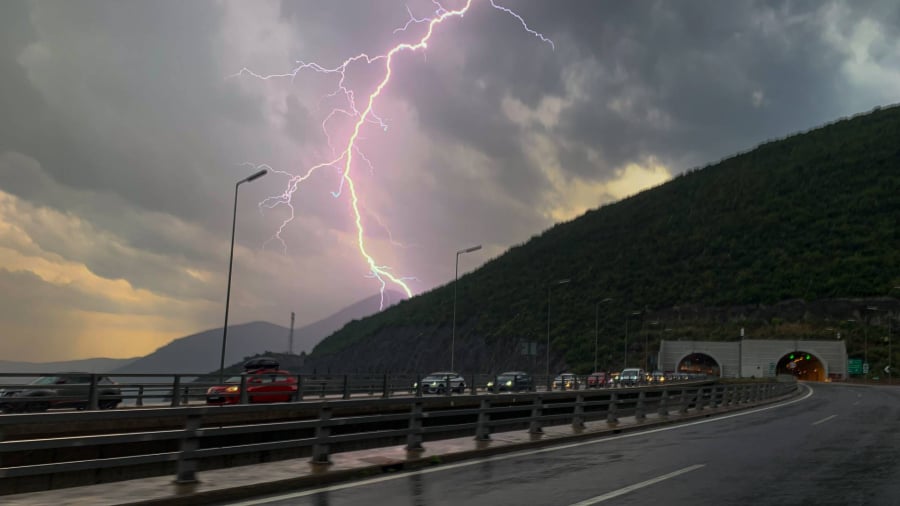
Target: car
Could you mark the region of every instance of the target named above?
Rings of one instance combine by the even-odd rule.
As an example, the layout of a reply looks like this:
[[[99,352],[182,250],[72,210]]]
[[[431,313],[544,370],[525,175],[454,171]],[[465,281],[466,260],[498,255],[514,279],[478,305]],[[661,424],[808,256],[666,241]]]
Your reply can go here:
[[[588,388],[598,388],[602,387],[609,386],[611,382],[611,377],[605,372],[594,372],[587,377],[586,383]]]
[[[24,387],[3,389],[0,393],[0,409],[3,413],[38,412],[53,408],[75,408],[80,410],[87,409],[90,405],[91,382],[94,375],[84,372],[66,372],[37,378]],[[96,376],[98,409],[114,409],[122,402],[122,392],[114,381],[105,376]]]
[[[421,385],[422,393],[431,394],[429,393],[442,394],[447,392],[448,386],[451,392],[464,393],[466,386],[464,378],[457,373],[448,371],[432,372],[421,380]],[[412,391],[418,390],[418,382],[412,384]]]
[[[648,377],[649,383],[654,384],[663,384],[667,381],[667,377],[663,372],[659,371],[653,371]]]
[[[622,370],[619,379],[619,384],[625,386],[636,386],[644,384],[646,381],[646,374],[643,369],[635,368],[627,368]]]
[[[293,400],[298,389],[296,376],[285,370],[266,368],[248,370],[241,375],[228,378],[223,385],[211,386],[206,393],[206,403],[212,405],[239,404],[241,397],[241,386],[242,377],[246,377],[245,381],[248,402],[255,403],[289,402]]]
[[[513,392],[528,391],[534,391],[535,387],[533,379],[531,375],[525,372],[519,371],[502,372],[487,383],[487,390],[491,392],[498,392],[509,391]]]
[[[577,384],[578,384],[576,375],[573,373],[562,373],[553,380],[552,389],[565,390],[577,389]]]

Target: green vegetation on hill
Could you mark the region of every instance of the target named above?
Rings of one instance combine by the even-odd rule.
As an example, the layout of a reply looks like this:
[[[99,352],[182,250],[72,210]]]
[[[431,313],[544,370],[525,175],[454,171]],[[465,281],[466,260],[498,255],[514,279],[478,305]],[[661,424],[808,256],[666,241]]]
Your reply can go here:
[[[612,335],[622,340],[627,315],[638,309],[644,313],[630,322],[637,337],[655,330],[653,340],[670,331],[666,338],[735,338],[741,326],[725,318],[717,324],[687,323],[681,308],[769,305],[790,299],[817,300],[887,296],[900,278],[900,107],[889,107],[767,144],[704,168],[692,170],[660,186],[557,225],[458,280],[457,340],[479,340],[485,343],[535,341],[542,347],[547,333],[548,288],[552,281],[567,278],[572,282],[550,288],[552,349],[558,360],[585,370],[592,359],[596,301],[609,297],[614,300],[600,306],[602,355],[612,354],[617,343],[605,338]],[[388,340],[393,329],[428,329],[422,339],[446,339],[452,315],[453,291],[452,283],[411,299],[374,316],[354,321],[320,343],[309,358],[328,357],[376,338]],[[647,312],[675,317],[680,323],[647,321]]]

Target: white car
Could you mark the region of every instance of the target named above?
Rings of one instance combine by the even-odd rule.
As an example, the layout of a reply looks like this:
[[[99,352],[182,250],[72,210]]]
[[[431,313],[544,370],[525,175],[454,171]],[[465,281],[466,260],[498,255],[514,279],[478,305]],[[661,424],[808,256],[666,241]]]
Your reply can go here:
[[[422,393],[435,393],[439,394],[446,393],[448,386],[451,392],[464,393],[466,386],[464,378],[457,373],[446,371],[432,373],[422,379]],[[413,390],[418,389],[418,383],[413,383]]]

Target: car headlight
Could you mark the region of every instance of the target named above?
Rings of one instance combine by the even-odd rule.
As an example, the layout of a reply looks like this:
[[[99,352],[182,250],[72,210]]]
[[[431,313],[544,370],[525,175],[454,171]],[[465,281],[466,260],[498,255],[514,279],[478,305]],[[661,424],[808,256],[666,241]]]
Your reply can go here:
[[[510,380],[509,379],[506,383],[506,386],[510,387],[511,385],[512,387],[513,382]]]
[[[224,390],[229,393],[234,393],[239,391],[239,386],[233,385],[234,386],[229,386]]]
[[[493,381],[489,381],[487,384],[487,387],[492,387],[494,386],[494,382]]]
[[[412,386],[414,389],[418,387],[418,382],[414,382]]]

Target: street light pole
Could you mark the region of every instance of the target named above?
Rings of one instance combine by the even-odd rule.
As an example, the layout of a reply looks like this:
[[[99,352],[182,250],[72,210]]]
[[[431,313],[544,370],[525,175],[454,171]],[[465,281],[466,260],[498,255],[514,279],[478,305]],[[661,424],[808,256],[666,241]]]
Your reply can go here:
[[[628,327],[631,316],[639,315],[642,313],[639,311],[633,311],[626,317],[625,338],[625,342],[623,364],[623,369],[628,367],[627,366],[628,342]]]
[[[865,316],[864,339],[864,367],[868,367],[867,350],[867,345],[868,331],[870,324],[870,320],[867,312]],[[874,306],[867,306],[866,311],[876,311],[879,309]],[[868,380],[868,372],[864,372],[864,377]]]
[[[644,355],[645,353],[644,361],[645,365],[645,369],[648,373],[652,372],[649,365],[649,332],[645,332]],[[649,321],[649,325],[654,326],[659,325],[659,321]]]
[[[238,188],[242,183],[251,182],[267,174],[267,170],[263,169],[239,181],[235,185],[232,231],[227,285],[226,298],[225,318],[223,330],[222,347],[221,351],[219,375],[219,383],[223,382],[225,353],[226,349],[230,300],[230,294],[232,274],[235,235],[236,225],[236,214],[238,198]]]
[[[548,386],[551,385],[550,374],[550,328],[551,330],[550,321],[550,298],[551,290],[554,285],[559,285],[569,283],[571,280],[567,278],[565,279],[561,279],[551,283],[548,286],[548,300],[547,323],[547,332],[546,355],[546,373]]]
[[[454,367],[455,365],[455,332],[457,308],[457,295],[458,273],[459,255],[472,252],[482,249],[482,245],[478,245],[472,247],[456,251],[456,262],[454,286],[453,320],[452,321],[451,352],[450,351],[451,359],[450,371],[455,371]]]
[[[601,304],[612,301],[612,298],[606,298],[596,303],[595,322],[595,342],[594,359],[594,363],[593,372],[597,372],[598,368],[598,355],[599,321],[599,309]]]

